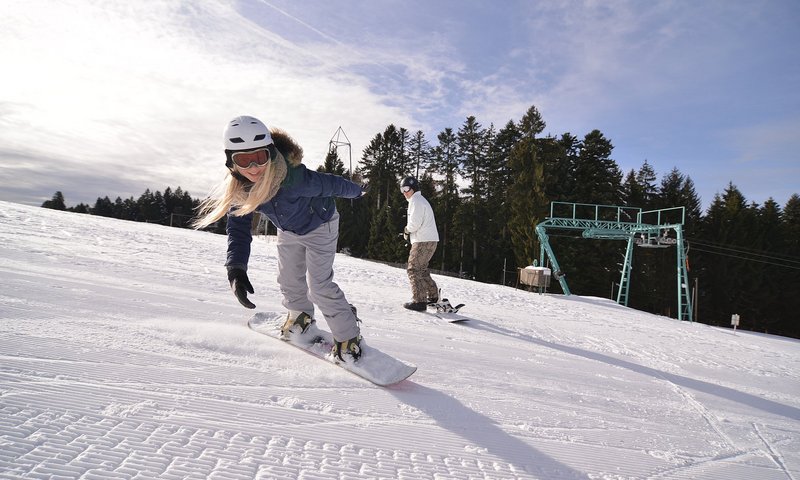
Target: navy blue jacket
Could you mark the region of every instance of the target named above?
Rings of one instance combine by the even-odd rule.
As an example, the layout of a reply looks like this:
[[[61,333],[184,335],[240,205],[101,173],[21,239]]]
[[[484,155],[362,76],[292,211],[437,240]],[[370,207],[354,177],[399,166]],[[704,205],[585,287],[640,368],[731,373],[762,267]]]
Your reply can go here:
[[[360,186],[340,176],[308,170],[302,163],[294,166],[287,166],[287,174],[276,194],[271,200],[259,206],[256,210],[263,214],[279,229],[301,235],[307,234],[331,219],[336,212],[334,197],[357,198],[363,193]],[[242,216],[228,215],[227,223],[228,245],[226,267],[238,267],[246,269],[250,254],[252,217],[253,213]]]

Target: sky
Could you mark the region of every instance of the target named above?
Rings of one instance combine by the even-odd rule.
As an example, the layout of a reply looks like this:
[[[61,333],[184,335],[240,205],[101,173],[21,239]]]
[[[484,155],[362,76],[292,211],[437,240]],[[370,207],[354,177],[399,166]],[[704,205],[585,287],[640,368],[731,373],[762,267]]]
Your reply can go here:
[[[531,105],[539,109],[547,126],[542,134],[584,136],[596,128],[615,146],[612,155],[625,175],[647,161],[661,178],[675,168],[691,178],[705,207],[732,182],[749,200],[760,204],[771,197],[782,206],[800,187],[800,70],[800,4],[794,0],[744,1],[530,1],[254,0],[150,0],[146,2],[70,0],[6,0],[0,8],[0,199],[37,206],[61,190],[68,206],[93,202],[99,197],[137,197],[145,192],[179,187],[200,199],[225,177],[222,130],[231,117],[249,114],[290,133],[304,148],[306,165],[320,166],[339,127],[346,133],[338,149],[346,168],[356,167],[366,145],[390,124],[423,133],[433,146],[444,128],[458,129],[470,115],[486,128],[520,120]]]
[[[439,287],[469,320],[459,325],[401,307],[411,294],[405,270],[338,254],[334,266],[336,282],[358,310],[365,352],[360,361],[369,361],[374,348],[418,368],[409,379],[384,389],[286,344],[250,330],[246,325],[251,316],[285,315],[277,283],[277,246],[274,238],[255,237],[248,269],[256,310],[242,308],[230,290],[224,267],[226,237],[212,233],[84,215],[0,201],[0,471],[3,478],[166,479],[204,478],[289,480],[372,479],[543,479],[783,480],[800,478],[800,340],[733,329],[723,317],[716,327],[639,312],[602,298],[557,295],[434,275]],[[323,314],[314,313],[319,328],[328,329]]]

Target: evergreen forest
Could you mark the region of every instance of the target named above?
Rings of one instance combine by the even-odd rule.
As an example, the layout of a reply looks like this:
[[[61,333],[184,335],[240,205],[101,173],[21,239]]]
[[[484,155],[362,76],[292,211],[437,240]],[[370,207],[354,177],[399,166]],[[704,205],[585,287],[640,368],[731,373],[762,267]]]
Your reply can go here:
[[[540,260],[540,245],[534,227],[549,216],[551,201],[641,208],[645,211],[678,207],[685,207],[684,234],[689,279],[696,288],[695,321],[718,326],[730,326],[732,313],[741,316],[738,328],[800,338],[800,251],[800,196],[794,193],[783,207],[771,199],[760,205],[750,201],[730,182],[704,212],[690,176],[674,168],[660,178],[646,159],[638,170],[622,172],[612,156],[613,144],[598,129],[579,137],[569,133],[542,136],[546,123],[534,105],[519,119],[500,127],[483,125],[471,115],[455,130],[447,127],[433,139],[391,124],[371,139],[353,172],[348,171],[333,144],[320,171],[339,174],[370,185],[368,193],[358,200],[336,199],[341,216],[339,250],[354,256],[404,266],[409,250],[402,237],[407,204],[399,189],[400,180],[410,175],[418,177],[422,194],[430,201],[436,216],[440,242],[430,267],[437,273],[520,288],[517,270]],[[550,235],[550,242],[573,294],[615,299],[627,242],[583,239],[579,233]],[[199,201],[180,188],[167,187],[163,193],[146,190],[138,199],[98,198],[93,206],[82,204],[67,208],[61,191],[41,207],[188,228]],[[635,248],[628,298],[629,307],[677,318],[676,247],[665,248]],[[559,282],[551,282],[549,293],[561,293]],[[211,229],[224,234],[224,220]]]

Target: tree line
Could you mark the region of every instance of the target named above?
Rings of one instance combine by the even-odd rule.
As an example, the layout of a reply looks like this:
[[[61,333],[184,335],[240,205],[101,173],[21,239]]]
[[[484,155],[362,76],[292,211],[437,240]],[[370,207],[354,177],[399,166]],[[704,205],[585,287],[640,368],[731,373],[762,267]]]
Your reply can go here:
[[[108,196],[98,197],[93,206],[81,203],[73,207],[66,207],[65,199],[61,191],[56,192],[51,199],[43,203],[41,207],[80,213],[85,213],[99,216],[180,227],[189,228],[199,200],[192,198],[189,193],[178,187],[173,191],[171,187],[167,187],[162,195],[161,191],[152,192],[148,188],[137,200],[132,196],[126,199],[118,197],[112,202]]]
[[[623,173],[612,156],[613,144],[597,129],[580,138],[572,134],[541,135],[547,125],[534,105],[518,121],[511,120],[500,128],[482,125],[470,115],[458,129],[444,128],[432,144],[421,130],[413,133],[391,124],[373,137],[363,152],[355,172],[348,172],[333,146],[319,170],[347,176],[371,186],[365,198],[356,200],[336,199],[341,216],[340,248],[354,256],[404,264],[409,252],[401,236],[407,205],[398,187],[402,178],[411,174],[419,179],[422,192],[435,210],[441,242],[430,265],[441,272],[483,282],[517,285],[517,271],[539,259],[540,245],[534,226],[547,218],[552,201],[635,207],[650,210],[685,206],[684,238],[688,247],[687,259],[690,280],[697,285],[696,320],[713,325],[729,325],[732,313],[740,314],[740,328],[800,338],[800,297],[790,294],[800,290],[800,196],[794,194],[783,208],[771,199],[760,205],[748,201],[735,185],[729,184],[722,194],[716,194],[705,214],[690,177],[674,168],[660,179],[646,159],[639,169]],[[579,234],[548,235],[563,272],[567,275],[572,294],[613,298],[625,254],[626,242],[582,239]],[[629,307],[664,315],[677,317],[676,247],[661,249],[635,249],[629,294]],[[146,191],[139,199],[98,199],[94,207],[83,205],[67,209],[59,192],[43,206],[133,220],[187,226],[198,202],[179,188],[162,193]],[[224,234],[224,220],[213,229]],[[554,281],[550,291],[560,292],[560,285]],[[181,215],[179,224],[171,214]]]

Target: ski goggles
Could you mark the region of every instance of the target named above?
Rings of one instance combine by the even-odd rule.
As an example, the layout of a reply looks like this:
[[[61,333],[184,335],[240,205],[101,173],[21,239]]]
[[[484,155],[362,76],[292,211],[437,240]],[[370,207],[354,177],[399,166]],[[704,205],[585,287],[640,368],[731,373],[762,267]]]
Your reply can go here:
[[[254,166],[259,167],[266,165],[270,161],[271,157],[269,149],[267,147],[243,152],[236,152],[231,155],[231,159],[236,166],[241,169],[248,169],[254,167]]]
[[[402,186],[401,188],[401,192],[406,193],[412,190],[411,187],[407,186]]]

